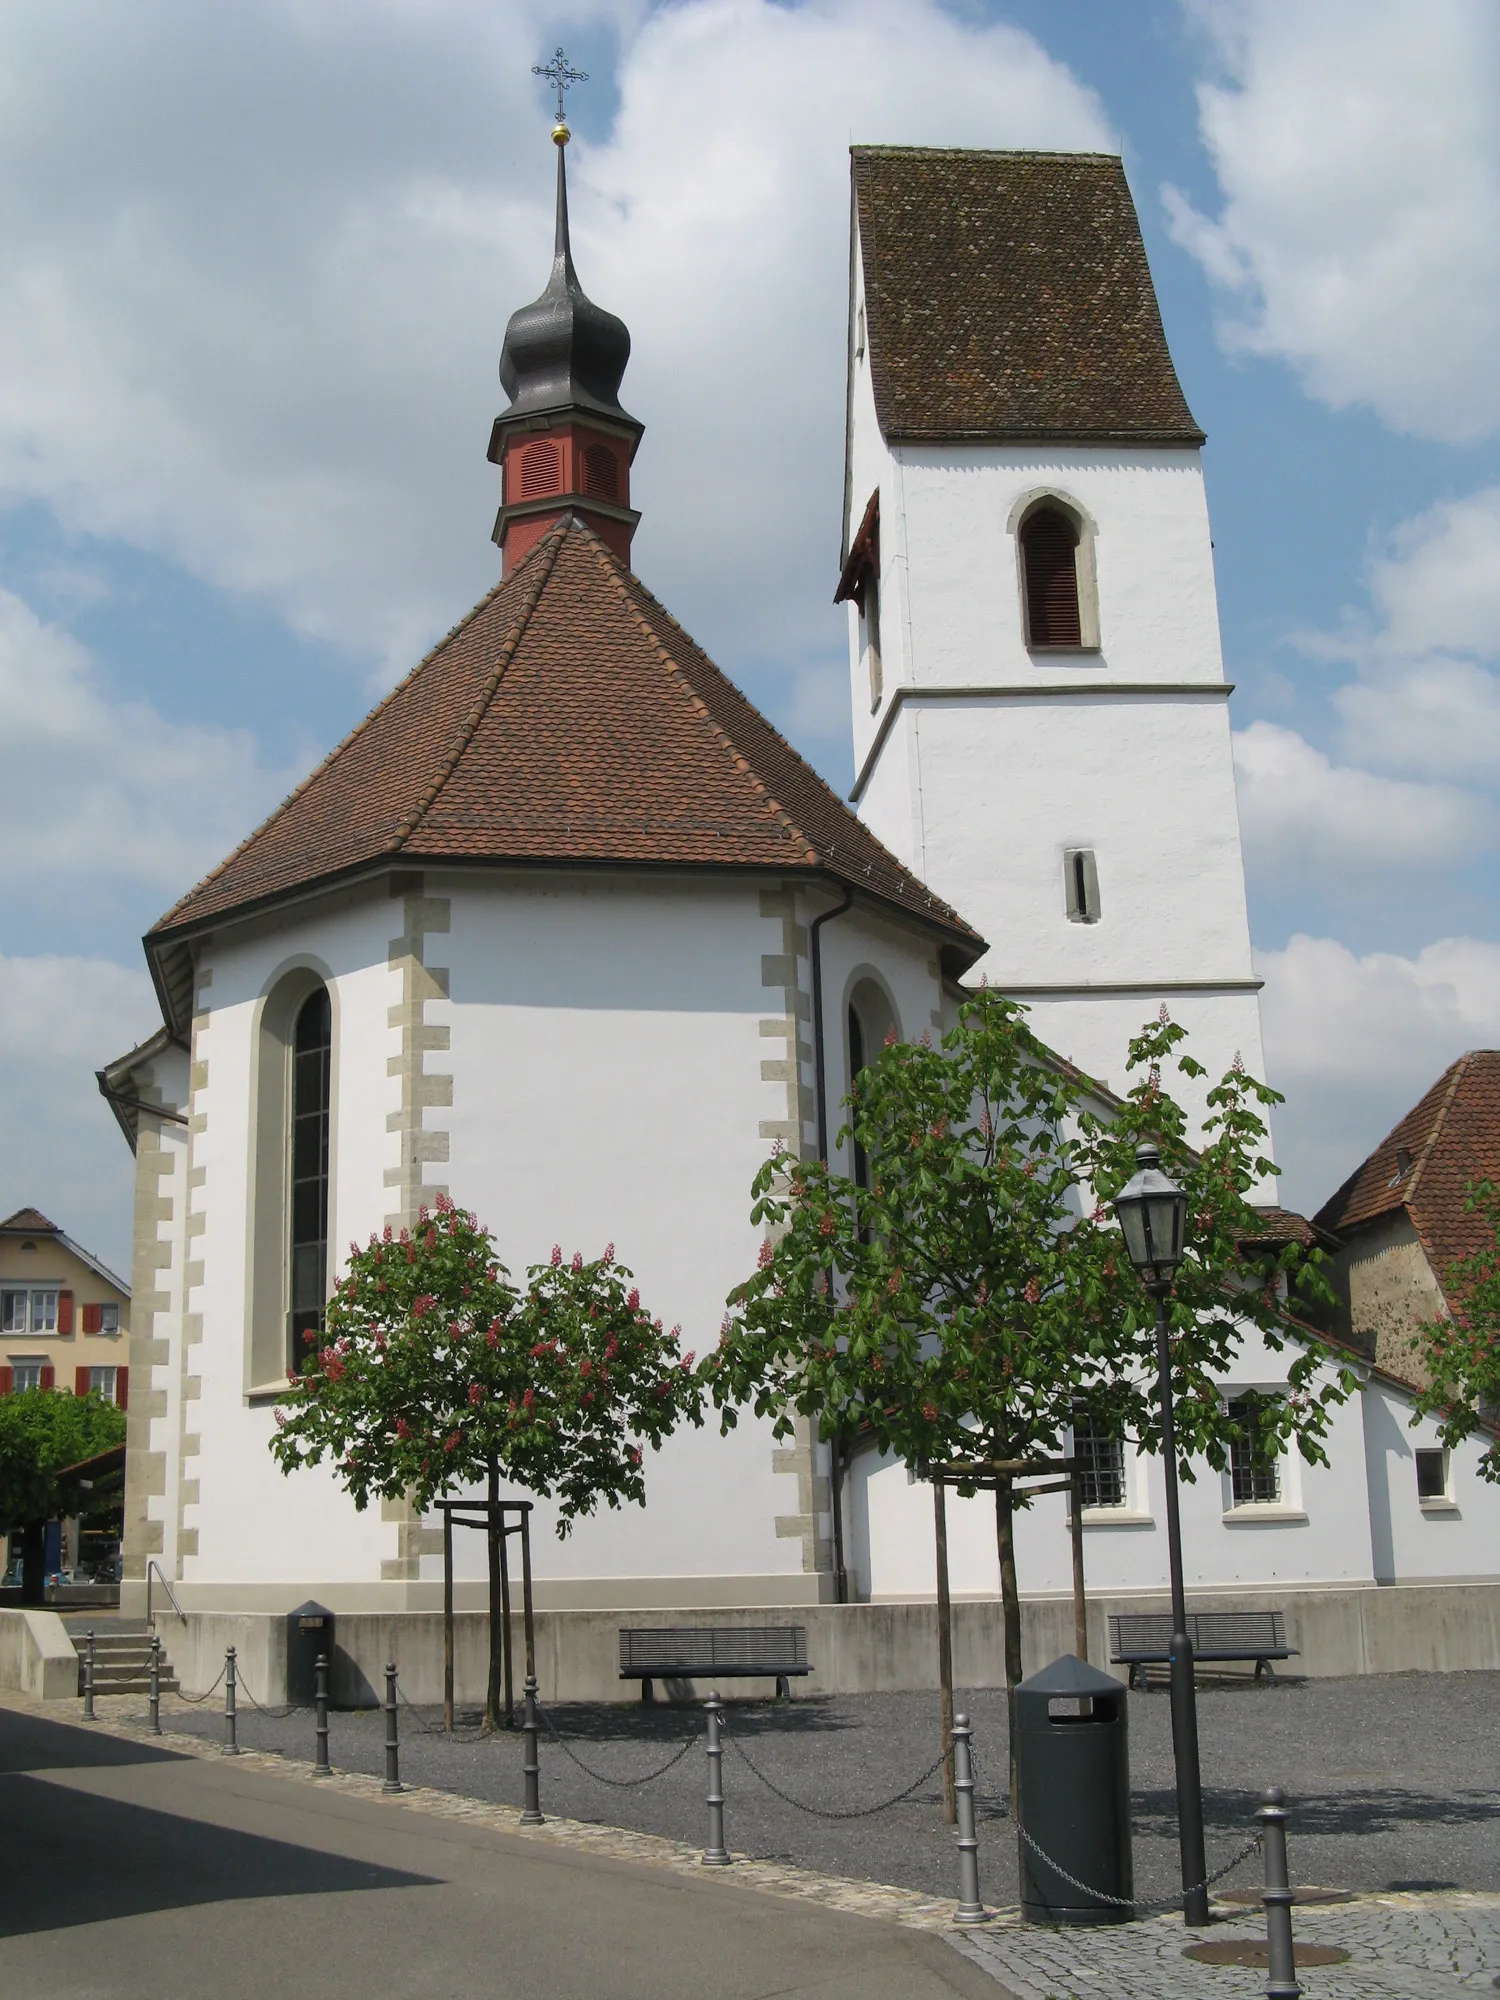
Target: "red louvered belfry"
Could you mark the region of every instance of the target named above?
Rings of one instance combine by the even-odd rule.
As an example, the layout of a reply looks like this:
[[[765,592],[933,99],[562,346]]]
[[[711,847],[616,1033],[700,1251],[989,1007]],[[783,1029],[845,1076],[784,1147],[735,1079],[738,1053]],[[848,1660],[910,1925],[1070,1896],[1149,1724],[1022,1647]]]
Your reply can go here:
[[[1081,632],[1076,553],[1079,539],[1078,528],[1060,508],[1042,505],[1027,517],[1020,530],[1026,585],[1027,635],[1029,647],[1080,647]]]

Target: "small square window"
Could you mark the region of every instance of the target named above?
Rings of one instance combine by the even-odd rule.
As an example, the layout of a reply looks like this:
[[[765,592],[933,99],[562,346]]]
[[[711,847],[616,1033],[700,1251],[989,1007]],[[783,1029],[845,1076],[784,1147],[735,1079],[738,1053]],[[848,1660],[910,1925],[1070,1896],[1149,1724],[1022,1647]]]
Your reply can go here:
[[[33,1333],[53,1333],[57,1331],[59,1294],[57,1289],[33,1289],[30,1296],[31,1309],[29,1330]]]
[[[1418,1499],[1422,1501],[1438,1501],[1448,1499],[1448,1452],[1442,1448],[1419,1448],[1414,1452]]]
[[[112,1403],[116,1402],[117,1386],[117,1371],[114,1365],[88,1368],[88,1389],[90,1393],[97,1393],[107,1402]]]
[[[99,1331],[104,1334],[118,1334],[120,1330],[120,1308],[118,1303],[107,1303],[100,1306],[100,1322]]]
[[[1084,1409],[1075,1412],[1073,1427],[1073,1455],[1079,1460],[1081,1499],[1083,1509],[1122,1508],[1127,1502],[1123,1442],[1096,1424]]]
[[[29,1295],[26,1290],[8,1289],[0,1293],[0,1332],[11,1334],[24,1333],[28,1330],[29,1306]]]
[[[42,1385],[42,1370],[45,1364],[41,1359],[21,1359],[11,1363],[13,1391],[39,1389]]]
[[[1233,1505],[1239,1506],[1275,1503],[1282,1497],[1278,1459],[1261,1448],[1255,1424],[1256,1406],[1268,1399],[1260,1396],[1247,1396],[1229,1401],[1228,1412],[1237,1432],[1230,1447],[1230,1468]]]

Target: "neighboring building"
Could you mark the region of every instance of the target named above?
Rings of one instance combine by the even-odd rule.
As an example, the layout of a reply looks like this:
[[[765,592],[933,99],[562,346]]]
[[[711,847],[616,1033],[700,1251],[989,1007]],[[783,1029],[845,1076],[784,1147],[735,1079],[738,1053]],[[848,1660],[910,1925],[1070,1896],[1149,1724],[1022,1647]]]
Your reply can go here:
[[[35,1208],[22,1208],[0,1223],[0,1395],[31,1387],[58,1387],[81,1394],[94,1390],[124,1409],[128,1404],[131,1287]]]
[[[1336,1262],[1347,1305],[1350,1338],[1381,1368],[1420,1387],[1427,1381],[1419,1334],[1420,1325],[1453,1314],[1457,1303],[1452,1282],[1452,1268],[1494,1242],[1483,1216],[1466,1208],[1466,1189],[1483,1178],[1500,1182],[1500,1050],[1476,1050],[1459,1057],[1317,1214],[1317,1224],[1339,1240]]]
[[[759,1250],[748,1189],[775,1145],[807,1158],[829,1144],[852,1067],[885,1039],[943,1032],[977,968],[1033,1002],[1042,1035],[1091,1074],[1120,1084],[1125,1041],[1166,1000],[1210,1066],[1262,1065],[1196,430],[1175,384],[1120,163],[1084,157],[857,152],[847,551],[841,590],[857,601],[859,818],[832,794],[631,574],[630,470],[643,427],[619,405],[629,334],[582,293],[569,251],[562,153],[553,272],[543,296],[509,321],[490,456],[501,467],[501,581],[281,807],[146,937],[164,1027],[99,1079],[137,1153],[137,1316],[126,1500],[126,1610],[155,1558],[187,1609],[286,1611],[313,1592],[336,1611],[437,1607],[441,1534],[400,1505],[358,1515],[326,1466],[283,1478],[268,1453],[277,1403],[351,1239],[410,1226],[440,1188],[488,1221],[510,1267],[614,1240],[652,1306],[701,1351]],[[648,1506],[586,1520],[561,1544],[537,1509],[537,1603],[580,1608],[812,1604],[834,1596],[831,1461],[810,1426],[784,1447],[751,1415],[728,1437],[689,1429],[651,1461]],[[1366,1439],[1401,1425],[1401,1398],[1371,1378],[1336,1420],[1330,1469],[1238,1463],[1184,1496],[1186,1560],[1195,1583],[1325,1582],[1493,1570],[1499,1516],[1455,1466],[1455,1532],[1435,1554],[1395,1472],[1382,1488]],[[862,1596],[932,1592],[931,1496],[866,1453],[844,1483],[847,1563]],[[1165,1571],[1159,1465],[1093,1439],[1091,1587],[1158,1589]],[[993,1510],[955,1501],[950,1531],[956,1591],[994,1595]],[[1061,1501],[1044,1500],[1022,1540],[1025,1588],[1066,1590],[1070,1557]],[[1286,1359],[1249,1344],[1222,1388],[1227,1398],[1285,1389]],[[483,1546],[468,1538],[461,1603],[483,1601]],[[989,926],[990,945],[944,897],[961,892]]]
[[[0,1222],[0,1396],[29,1388],[52,1388],[83,1394],[94,1391],[125,1409],[129,1400],[130,1286],[39,1211],[28,1206]],[[48,1571],[71,1570],[80,1555],[76,1522],[50,1524],[45,1546]],[[8,1570],[9,1548],[0,1560],[0,1574]]]

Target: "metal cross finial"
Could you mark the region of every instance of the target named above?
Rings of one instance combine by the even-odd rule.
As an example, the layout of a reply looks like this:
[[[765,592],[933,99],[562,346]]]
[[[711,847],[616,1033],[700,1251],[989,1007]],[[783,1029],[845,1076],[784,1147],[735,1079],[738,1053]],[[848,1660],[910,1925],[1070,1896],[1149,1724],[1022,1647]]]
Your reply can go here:
[[[588,73],[570,66],[560,45],[556,50],[552,62],[545,66],[533,66],[531,74],[547,79],[557,90],[557,120],[560,125],[564,122],[564,91],[576,82],[588,80]]]

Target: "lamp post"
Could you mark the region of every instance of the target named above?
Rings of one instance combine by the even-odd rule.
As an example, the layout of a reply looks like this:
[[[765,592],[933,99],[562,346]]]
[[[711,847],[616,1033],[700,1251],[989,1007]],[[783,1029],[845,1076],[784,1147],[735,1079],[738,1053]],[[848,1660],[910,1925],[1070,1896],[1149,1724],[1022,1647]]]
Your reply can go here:
[[[1172,1726],[1185,1923],[1204,1927],[1209,1920],[1192,1645],[1186,1623],[1167,1298],[1182,1258],[1187,1197],[1161,1169],[1158,1148],[1146,1141],[1136,1148],[1137,1172],[1116,1197],[1114,1208],[1131,1261],[1155,1304],[1158,1387],[1164,1463],[1173,1631],[1169,1646]]]

